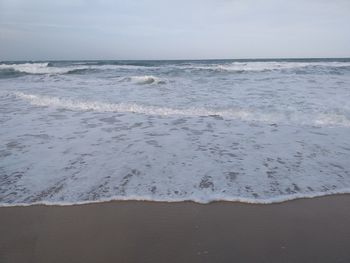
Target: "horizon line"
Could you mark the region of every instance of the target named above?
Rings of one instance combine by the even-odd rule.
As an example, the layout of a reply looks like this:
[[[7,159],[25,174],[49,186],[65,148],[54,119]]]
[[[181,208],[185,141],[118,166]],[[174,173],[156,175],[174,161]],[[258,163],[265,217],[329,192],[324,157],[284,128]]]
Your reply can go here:
[[[209,61],[217,61],[221,60],[221,61],[225,60],[229,61],[230,60],[281,60],[299,60],[306,59],[310,60],[323,59],[350,59],[350,57],[273,57],[275,58],[270,57],[266,57],[264,58],[212,58],[190,59],[183,59],[185,58],[177,59],[101,59],[47,59],[24,59],[4,60],[0,60],[0,62],[41,62],[50,61],[57,62],[80,61]]]

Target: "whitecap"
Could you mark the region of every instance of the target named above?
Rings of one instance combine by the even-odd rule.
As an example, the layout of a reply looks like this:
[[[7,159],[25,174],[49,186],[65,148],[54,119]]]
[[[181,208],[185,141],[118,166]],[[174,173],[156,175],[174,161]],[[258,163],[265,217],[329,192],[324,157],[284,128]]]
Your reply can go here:
[[[81,70],[102,70],[100,71],[107,70],[133,70],[146,68],[142,66],[126,65],[94,65],[82,64],[76,63],[71,65],[65,66],[56,67],[54,66],[50,66],[50,63],[45,63],[33,63],[11,64],[0,64],[0,69],[7,69],[29,74],[61,74],[74,73]],[[154,79],[156,82],[157,80],[155,77]]]
[[[15,92],[14,95],[19,98],[28,101],[33,105],[40,106],[47,106],[72,110],[83,111],[111,112],[132,113],[161,116],[186,116],[190,117],[211,116],[219,116],[230,119],[235,119],[252,122],[259,122],[273,124],[280,124],[309,125],[331,127],[337,126],[344,127],[350,127],[350,120],[346,115],[339,113],[329,113],[321,112],[317,113],[297,112],[266,112],[248,109],[237,108],[221,109],[212,109],[201,107],[180,108],[175,108],[156,106],[151,106],[134,103],[111,103],[96,101],[84,101],[66,98],[28,94],[20,92]]]
[[[25,63],[21,64],[0,64],[0,69],[12,69],[16,71],[31,74],[61,74],[68,73],[68,72],[73,69],[62,67],[63,68],[57,67],[49,67],[48,63]]]
[[[199,64],[183,65],[179,65],[178,68],[190,70],[210,70],[228,72],[264,72],[268,71],[289,70],[293,70],[309,68],[322,68],[335,69],[345,67],[350,67],[350,62],[286,62],[266,61],[262,62],[256,61],[254,62],[237,62],[218,64]]]
[[[132,76],[124,77],[119,80],[122,82],[129,82],[142,85],[147,84],[164,84],[167,82],[163,79],[161,79],[157,77],[149,75],[146,75],[142,76]]]

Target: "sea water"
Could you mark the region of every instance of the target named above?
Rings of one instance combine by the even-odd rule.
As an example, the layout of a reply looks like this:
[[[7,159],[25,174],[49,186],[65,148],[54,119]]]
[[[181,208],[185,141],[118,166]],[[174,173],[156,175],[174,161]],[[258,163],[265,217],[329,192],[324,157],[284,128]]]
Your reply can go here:
[[[205,203],[217,200],[237,201],[255,203],[270,203],[299,198],[350,192],[350,59],[281,59],[274,60],[147,61],[80,61],[0,62],[0,204],[4,206],[38,204],[73,204],[116,200],[191,201]]]

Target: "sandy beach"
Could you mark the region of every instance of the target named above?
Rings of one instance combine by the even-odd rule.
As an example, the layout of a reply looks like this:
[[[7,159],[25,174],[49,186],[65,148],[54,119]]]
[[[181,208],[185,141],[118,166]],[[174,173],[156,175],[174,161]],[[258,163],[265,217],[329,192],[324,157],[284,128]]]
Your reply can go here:
[[[93,1],[83,0],[46,1],[42,0],[0,0],[0,263],[350,263],[350,0],[323,1],[239,0],[204,1],[194,0],[163,1],[149,0],[130,1],[114,0]]]
[[[7,207],[0,208],[0,262],[125,262],[280,262],[350,262],[350,195],[339,195],[319,198],[298,200],[269,205],[254,205],[225,202],[218,202],[205,205],[188,202],[182,203],[168,203],[125,201],[63,207],[53,206]]]

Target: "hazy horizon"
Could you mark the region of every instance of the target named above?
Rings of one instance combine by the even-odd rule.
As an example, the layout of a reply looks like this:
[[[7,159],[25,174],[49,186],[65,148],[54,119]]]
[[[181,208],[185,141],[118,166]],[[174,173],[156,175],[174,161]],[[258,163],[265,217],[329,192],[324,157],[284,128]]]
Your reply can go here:
[[[163,59],[34,59],[22,60],[18,59],[6,60],[0,60],[0,62],[57,62],[61,62],[80,61],[84,62],[84,61],[88,62],[99,61],[109,61],[113,62],[114,61],[119,62],[117,61],[124,62],[122,61],[129,62],[127,61],[133,62],[133,61],[137,62],[142,61],[239,61],[269,61],[269,60],[273,61],[277,61],[294,60],[298,61],[299,60],[350,60],[350,57],[312,57],[308,58],[304,57],[286,58],[281,58],[275,57],[277,58],[220,58],[192,59]]]
[[[218,1],[206,0],[179,1],[141,0],[134,2],[103,0],[96,1],[86,0],[65,0],[58,2],[48,2],[41,0],[0,0],[0,61],[79,60],[170,60],[249,59],[350,58],[350,31],[348,26],[350,22],[350,2],[345,0],[328,1],[318,0],[285,2],[280,0],[268,0],[263,2],[255,0],[222,0]]]

